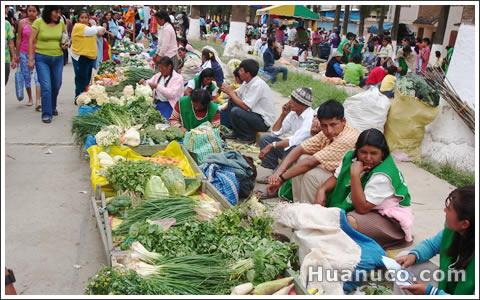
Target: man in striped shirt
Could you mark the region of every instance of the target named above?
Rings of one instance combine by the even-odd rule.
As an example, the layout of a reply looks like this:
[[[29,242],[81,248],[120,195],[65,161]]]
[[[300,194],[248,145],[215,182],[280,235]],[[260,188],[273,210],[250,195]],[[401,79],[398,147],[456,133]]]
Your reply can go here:
[[[318,107],[317,116],[321,126],[321,131],[317,134],[306,140],[288,154],[274,173],[268,180],[267,191],[269,195],[276,193],[282,184],[289,179],[292,178],[293,200],[297,202],[314,203],[316,194],[319,187],[330,177],[341,162],[346,152],[353,149],[358,138],[359,134],[358,130],[349,125],[344,116],[344,109],[342,104],[334,100],[329,100]],[[295,164],[292,168],[288,169],[294,162]]]

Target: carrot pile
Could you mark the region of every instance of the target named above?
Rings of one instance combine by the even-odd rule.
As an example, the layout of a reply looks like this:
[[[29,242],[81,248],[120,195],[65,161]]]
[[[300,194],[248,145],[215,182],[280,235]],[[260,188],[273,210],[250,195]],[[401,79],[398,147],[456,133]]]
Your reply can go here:
[[[158,157],[146,157],[147,160],[158,164],[169,164],[175,166],[179,163],[179,160],[175,158],[171,157],[164,157],[160,156]]]

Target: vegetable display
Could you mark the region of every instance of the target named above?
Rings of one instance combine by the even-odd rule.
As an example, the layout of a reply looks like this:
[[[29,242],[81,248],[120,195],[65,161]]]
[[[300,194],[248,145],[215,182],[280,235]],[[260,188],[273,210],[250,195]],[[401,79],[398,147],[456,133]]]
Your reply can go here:
[[[434,89],[427,83],[423,77],[415,74],[408,74],[397,79],[395,83],[395,88],[404,95],[416,97],[428,105],[434,107],[438,106],[440,97],[438,92]]]
[[[142,135],[143,139],[148,138],[152,139],[153,142],[159,144],[172,141],[174,140],[178,141],[182,141],[184,136],[184,132],[180,128],[173,126],[164,127],[154,126],[150,126],[141,130],[140,134]]]
[[[133,52],[139,52],[142,50],[141,47],[130,41],[129,38],[126,38],[118,42],[112,49],[114,51]]]
[[[109,60],[101,62],[99,65],[98,72],[97,74],[101,75],[104,74],[114,74],[115,72],[115,68],[117,67],[117,63],[111,59],[109,59]]]

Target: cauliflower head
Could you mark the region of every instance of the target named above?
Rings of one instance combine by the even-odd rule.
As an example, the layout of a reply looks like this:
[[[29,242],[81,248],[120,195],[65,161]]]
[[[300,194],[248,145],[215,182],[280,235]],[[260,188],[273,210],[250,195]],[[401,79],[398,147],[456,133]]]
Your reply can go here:
[[[127,85],[123,90],[123,95],[128,98],[128,97],[133,96],[134,96],[134,90],[132,85]]]

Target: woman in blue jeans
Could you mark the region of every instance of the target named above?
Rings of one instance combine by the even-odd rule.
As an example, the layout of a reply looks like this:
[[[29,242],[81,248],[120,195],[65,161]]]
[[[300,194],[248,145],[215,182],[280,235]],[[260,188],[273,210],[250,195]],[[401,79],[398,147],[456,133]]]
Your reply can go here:
[[[97,53],[97,40],[96,36],[105,34],[105,28],[101,26],[89,26],[89,18],[90,16],[87,11],[81,10],[78,15],[78,21],[74,26],[72,32],[72,59],[75,75],[75,105],[76,103],[76,98],[83,92],[89,84],[92,76],[92,70],[95,64]]]
[[[273,85],[276,81],[277,73],[281,72],[283,75],[282,79],[286,82],[288,74],[288,68],[281,66],[282,67],[274,66],[275,60],[280,58],[280,54],[277,49],[277,43],[274,38],[269,38],[267,41],[268,47],[265,51],[263,55],[264,63],[264,71],[270,73],[272,77],[271,81]]]
[[[62,38],[62,34],[66,32],[66,26],[60,19],[60,14],[61,6],[49,5],[44,8],[42,13],[42,17],[35,20],[32,26],[29,42],[29,50],[28,67],[32,70],[36,68],[41,89],[42,119],[43,123],[51,123],[52,115],[58,115],[57,106],[57,98],[62,82],[62,75],[64,63],[63,50],[68,48],[69,44],[61,44]],[[34,52],[33,45],[36,41],[36,46]]]

